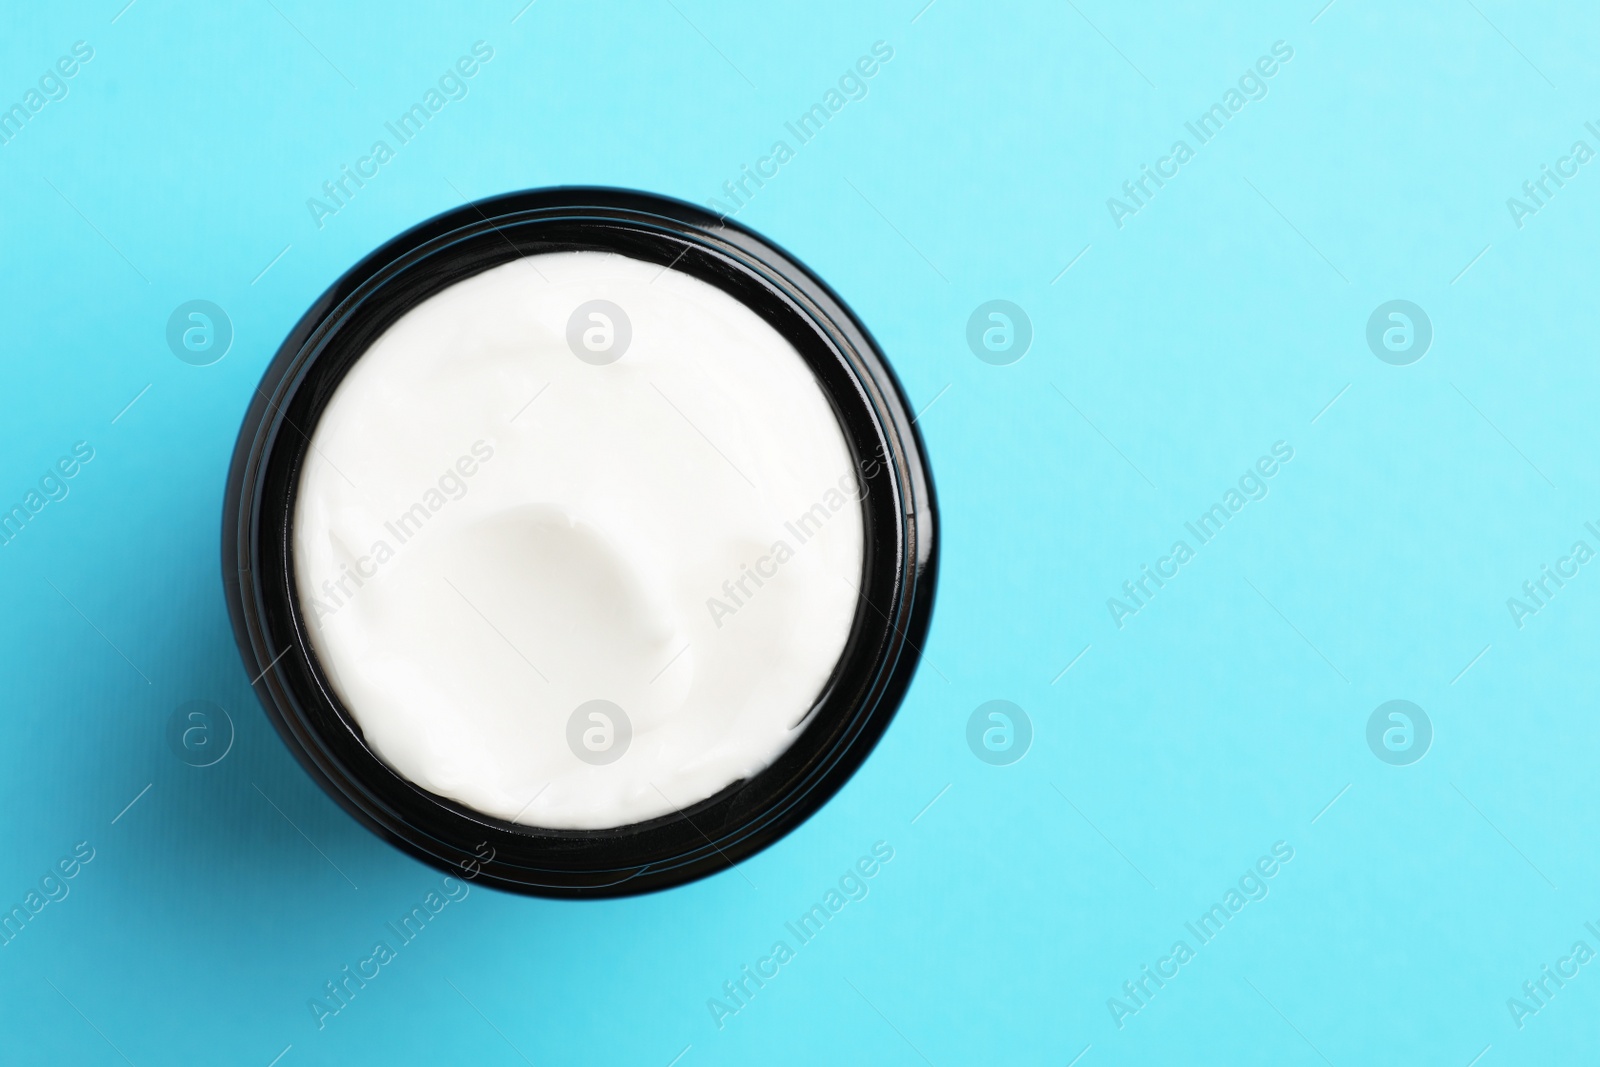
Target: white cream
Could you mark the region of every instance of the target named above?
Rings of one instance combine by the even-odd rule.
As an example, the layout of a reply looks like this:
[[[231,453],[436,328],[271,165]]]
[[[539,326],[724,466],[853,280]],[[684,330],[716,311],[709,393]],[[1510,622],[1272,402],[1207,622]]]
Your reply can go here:
[[[853,464],[830,403],[795,349],[759,316],[719,289],[678,271],[614,255],[577,251],[518,259],[453,285],[407,313],[350,369],[315,429],[295,508],[294,551],[297,585],[320,662],[373,749],[398,772],[426,789],[496,817],[546,828],[605,828],[639,822],[697,802],[766,767],[792,743],[840,657],[856,610],[863,562],[863,522]]]

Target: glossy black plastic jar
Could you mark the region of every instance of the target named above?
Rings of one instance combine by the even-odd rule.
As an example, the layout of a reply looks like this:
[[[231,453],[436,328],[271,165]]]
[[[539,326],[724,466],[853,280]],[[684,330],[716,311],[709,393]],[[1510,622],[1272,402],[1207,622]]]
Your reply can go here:
[[[936,512],[932,481],[904,395],[873,339],[835,293],[789,255],[745,228],[685,203],[636,192],[594,188],[558,188],[510,194],[472,203],[429,220],[389,242],[348,271],[302,316],[268,367],[243,423],[229,474],[223,528],[224,582],[239,650],[265,709],[287,746],[325,791],[374,832],[427,863],[509,890],[554,897],[616,897],[671,887],[727,868],[779,839],[823,805],[858,768],[887,728],[910,682],[929,621],[936,573]],[[319,664],[297,590],[292,549],[297,488],[314,428],[345,374],[379,336],[409,310],[456,282],[519,257],[574,250],[606,251],[671,267],[716,286],[757,312],[797,349],[828,396],[861,476],[865,551],[860,597],[843,653],[796,741],[766,769],[682,810],[640,823],[603,830],[554,830],[505,822],[429,792],[395,772],[375,754]]]

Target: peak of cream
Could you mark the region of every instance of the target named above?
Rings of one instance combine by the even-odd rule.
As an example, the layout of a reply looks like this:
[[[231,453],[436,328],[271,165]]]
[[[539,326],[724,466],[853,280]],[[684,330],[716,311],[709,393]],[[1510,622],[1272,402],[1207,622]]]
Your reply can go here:
[[[677,270],[612,254],[567,251],[518,259],[458,282],[407,312],[352,366],[317,423],[295,501],[293,558],[301,605],[321,667],[376,754],[419,786],[490,815],[536,827],[594,829],[634,824],[698,802],[769,766],[797,737],[840,657],[856,614],[864,558],[860,482],[834,411],[802,357],[765,320],[724,291]]]

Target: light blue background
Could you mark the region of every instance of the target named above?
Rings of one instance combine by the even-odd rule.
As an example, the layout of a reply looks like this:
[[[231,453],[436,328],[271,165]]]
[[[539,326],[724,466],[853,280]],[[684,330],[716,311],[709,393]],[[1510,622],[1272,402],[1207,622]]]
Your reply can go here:
[[[0,48],[0,99],[9,104],[78,39],[96,56],[0,153],[0,272],[7,293],[0,389],[0,501],[8,508],[79,439],[97,456],[1,555],[0,903],[10,908],[80,840],[97,856],[0,954],[0,1061],[92,1064],[577,1063],[1051,1063],[1570,1063],[1600,1050],[1600,962],[1586,967],[1519,1031],[1505,1003],[1600,921],[1600,726],[1595,710],[1600,564],[1591,564],[1519,631],[1505,603],[1598,520],[1594,287],[1600,163],[1591,163],[1519,230],[1505,202],[1600,120],[1595,13],[1578,4],[1447,3],[1037,4],[577,2],[330,5],[291,0],[222,4],[114,1],[10,7]],[[855,779],[806,826],[733,872],[649,897],[583,905],[471,890],[319,1032],[307,1004],[441,877],[372,837],[325,798],[269,730],[234,651],[218,575],[224,472],[254,384],[293,321],[346,267],[398,231],[471,197],[559,183],[626,185],[704,203],[880,39],[895,57],[738,215],[827,278],[875,333],[919,410],[943,509],[941,586],[923,667],[893,727]],[[721,1031],[705,1005],[879,839],[896,850],[863,901],[851,904]],[[496,50],[469,87],[320,230],[304,204],[480,38]],[[1279,439],[1295,459],[1120,631],[1105,604]],[[1295,53],[1253,101],[1121,230],[1105,203],[1280,39]],[[1278,840],[1295,859],[1142,1010],[1117,1029],[1108,1001]],[[172,308],[197,297],[226,307],[237,332],[230,354],[209,368],[180,363],[162,337]],[[164,741],[173,708],[193,699],[226,706],[239,736],[223,763],[196,770]],[[1405,768],[1379,762],[1364,739],[1371,710],[1395,697],[1421,704],[1436,729],[1427,757]],[[968,314],[994,297],[1024,306],[1037,334],[1024,360],[991,367],[966,348]],[[1394,368],[1366,348],[1367,315],[1394,297],[1425,307],[1436,337],[1420,363]],[[968,714],[997,697],[1025,707],[1036,737],[1020,763],[986,766],[965,745]]]

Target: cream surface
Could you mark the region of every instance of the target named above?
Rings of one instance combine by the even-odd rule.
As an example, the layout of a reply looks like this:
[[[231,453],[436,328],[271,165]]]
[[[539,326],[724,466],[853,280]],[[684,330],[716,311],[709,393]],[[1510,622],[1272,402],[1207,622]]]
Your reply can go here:
[[[316,427],[296,499],[293,550],[298,590],[320,662],[373,749],[398,772],[428,790],[508,821],[553,828],[605,828],[643,821],[699,801],[769,765],[794,741],[839,659],[856,611],[863,560],[863,521],[854,467],[834,412],[800,355],[765,321],[729,295],[684,273],[612,254],[573,252],[526,257],[469,278],[426,300],[386,331],[348,373]]]

